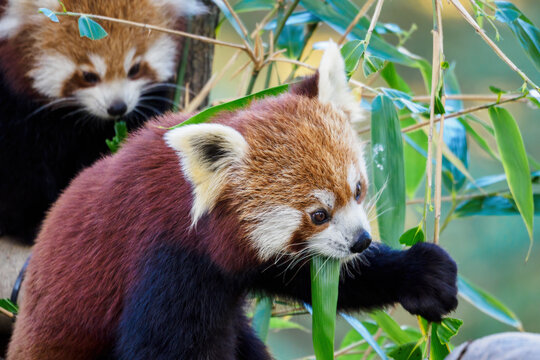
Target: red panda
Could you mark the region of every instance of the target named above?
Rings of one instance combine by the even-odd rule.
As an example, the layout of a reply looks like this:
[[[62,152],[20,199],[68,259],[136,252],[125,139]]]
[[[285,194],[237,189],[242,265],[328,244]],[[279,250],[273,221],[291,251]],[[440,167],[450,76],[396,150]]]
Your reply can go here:
[[[100,22],[109,35],[105,38],[96,41],[80,37],[76,17],[60,16],[57,24],[37,11],[42,7],[62,12],[61,2],[54,0],[0,0],[0,109],[2,113],[0,126],[0,233],[25,240],[29,243],[33,240],[46,210],[77,172],[109,151],[104,140],[114,137],[114,120],[121,119],[126,121],[129,129],[135,128],[148,118],[170,108],[170,80],[174,78],[176,69],[178,41],[169,35],[115,23]],[[142,0],[134,2],[127,0],[66,0],[62,2],[69,11],[109,16],[166,27],[175,27],[181,16],[200,13],[204,7],[196,0]]]
[[[309,257],[317,254],[344,260],[352,271],[342,272],[339,291],[338,308],[347,311],[382,307],[398,302],[412,313],[436,321],[457,306],[456,265],[447,253],[436,245],[421,242],[404,252],[371,242],[364,201],[368,185],[362,148],[349,122],[359,113],[347,88],[343,62],[335,43],[324,54],[318,74],[292,87],[289,93],[253,102],[243,110],[218,114],[209,123],[166,129],[187,119],[183,114],[170,114],[156,120],[130,137],[118,153],[101,160],[80,174],[52,207],[38,238],[28,268],[26,290],[6,359],[94,359],[108,356],[119,359],[271,359],[269,353],[253,331],[242,310],[247,292],[263,293],[311,302]]]

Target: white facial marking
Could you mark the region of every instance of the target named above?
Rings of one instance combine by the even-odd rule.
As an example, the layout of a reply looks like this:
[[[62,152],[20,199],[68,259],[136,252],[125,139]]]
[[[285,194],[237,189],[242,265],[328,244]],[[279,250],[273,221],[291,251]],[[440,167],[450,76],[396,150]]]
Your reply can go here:
[[[347,111],[352,122],[356,122],[363,119],[359,104],[351,93],[349,89],[345,72],[345,65],[339,49],[336,43],[329,41],[320,63],[319,70],[319,80],[318,87],[319,91],[318,98],[320,102],[333,104],[338,109]]]
[[[308,241],[309,247],[313,253],[324,255],[336,258],[345,258],[351,255],[350,247],[354,244],[355,240],[362,230],[371,231],[370,225],[365,210],[362,205],[358,203],[352,198],[347,205],[335,212],[327,228],[311,237]]]
[[[312,192],[312,196],[316,198],[318,200],[328,209],[333,209],[335,202],[335,194],[327,190],[321,190],[319,189]],[[312,209],[313,211],[319,208],[319,206],[314,206],[316,207]]]
[[[126,73],[126,75],[129,71],[132,65],[133,65],[138,62],[139,59],[138,59],[134,61],[135,53],[136,53],[136,49],[137,48],[133,47],[127,53],[124,60],[124,69]]]
[[[294,208],[283,205],[266,209],[246,220],[255,220],[256,224],[251,231],[250,238],[256,248],[261,259],[266,260],[283,252],[287,244],[290,240],[295,232],[300,226],[302,219],[302,213]]]
[[[355,165],[351,164],[348,169],[347,177],[347,181],[352,192],[354,194],[356,190],[356,185],[360,179],[358,175],[358,172]]]
[[[51,52],[45,52],[36,57],[37,61],[34,68],[29,72],[29,76],[33,79],[33,87],[42,94],[51,97],[61,97],[61,94],[64,83],[71,77],[76,69],[76,65],[72,60],[57,52],[53,51]]]
[[[74,96],[77,98],[78,102],[84,106],[88,112],[101,118],[106,119],[113,118],[108,114],[107,110],[114,101],[121,100],[126,104],[127,108],[126,114],[130,113],[137,105],[143,88],[149,81],[142,79],[133,81],[125,79],[126,80],[120,80],[108,82],[102,82],[92,87],[80,89],[74,92]]]
[[[167,35],[163,35],[157,39],[144,55],[144,59],[157,74],[158,81],[165,81],[174,76],[177,45],[173,39]]]
[[[248,144],[238,131],[228,126],[217,124],[198,124],[196,125],[188,125],[168,131],[164,136],[167,145],[174,149],[178,154],[182,171],[185,177],[191,182],[194,200],[191,211],[192,221],[192,227],[196,224],[199,218],[205,213],[212,210],[227,180],[231,167],[235,164],[241,162],[248,148]],[[205,147],[200,145],[211,145],[221,149],[223,154],[217,159],[209,159]]]
[[[103,79],[105,76],[107,71],[107,67],[104,59],[100,56],[96,54],[89,54],[88,56],[93,65],[95,70],[99,76]]]

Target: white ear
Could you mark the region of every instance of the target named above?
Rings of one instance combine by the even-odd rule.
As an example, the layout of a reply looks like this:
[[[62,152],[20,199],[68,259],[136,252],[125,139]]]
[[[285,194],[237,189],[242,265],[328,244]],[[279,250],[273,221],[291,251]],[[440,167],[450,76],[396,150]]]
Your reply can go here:
[[[212,210],[221,192],[232,166],[241,162],[247,152],[248,144],[240,133],[231,127],[218,124],[198,124],[196,125],[188,125],[168,131],[164,136],[166,143],[177,152],[180,158],[182,170],[187,179],[192,183],[193,187],[194,202],[191,211],[193,226],[203,214]]]
[[[157,5],[165,6],[173,10],[175,15],[178,16],[197,15],[201,14],[206,13],[208,9],[204,5],[201,1],[197,0],[156,0],[152,2]]]
[[[46,16],[38,12],[38,8],[47,8],[53,11],[59,10],[60,6],[59,2],[56,0],[8,0],[5,10],[0,19],[0,40],[9,38],[15,36],[22,27],[26,24],[33,23],[37,23],[45,21],[50,21]]]
[[[347,112],[351,118],[352,123],[362,119],[362,112],[357,101],[351,93],[348,84],[347,78],[345,72],[345,65],[339,49],[336,43],[329,41],[320,63],[319,69],[318,96],[319,101],[326,103],[330,103]]]

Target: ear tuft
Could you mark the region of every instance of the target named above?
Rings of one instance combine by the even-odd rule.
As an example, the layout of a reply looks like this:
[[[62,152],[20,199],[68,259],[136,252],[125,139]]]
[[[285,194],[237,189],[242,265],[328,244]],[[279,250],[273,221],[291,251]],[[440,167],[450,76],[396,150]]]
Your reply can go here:
[[[155,0],[154,4],[163,6],[171,8],[174,12],[176,16],[180,17],[181,16],[198,15],[206,13],[208,10],[206,6],[202,2],[198,0]]]
[[[198,124],[196,125],[188,125],[168,131],[164,136],[166,143],[177,152],[180,158],[182,170],[186,178],[192,183],[194,200],[191,211],[193,226],[203,214],[212,210],[220,194],[233,165],[240,163],[246,154],[248,147],[247,143],[239,132],[228,126],[217,124]]]
[[[320,63],[319,70],[318,97],[319,101],[332,104],[348,113],[352,122],[356,122],[362,119],[362,114],[358,103],[350,91],[345,71],[345,65],[339,49],[336,43],[329,41]]]
[[[317,98],[319,90],[318,89],[319,76],[318,72],[305,78],[298,82],[291,84],[289,91],[292,94],[309,97],[310,98]]]

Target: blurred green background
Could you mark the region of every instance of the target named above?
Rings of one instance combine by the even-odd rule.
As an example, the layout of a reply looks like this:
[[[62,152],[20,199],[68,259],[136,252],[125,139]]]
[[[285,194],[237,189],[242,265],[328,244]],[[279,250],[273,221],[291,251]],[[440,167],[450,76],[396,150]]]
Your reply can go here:
[[[535,242],[529,261],[525,261],[529,245],[529,240],[522,219],[518,216],[494,216],[490,217],[471,217],[452,221],[441,237],[441,244],[457,260],[461,275],[494,295],[515,312],[522,322],[526,331],[540,332],[540,232],[537,215],[534,234]],[[522,80],[507,67],[456,12],[452,6],[443,1],[444,42],[446,61],[456,63],[456,72],[463,94],[489,94],[490,85],[506,90],[515,90],[521,86]],[[385,0],[379,21],[396,23],[403,29],[408,29],[415,23],[418,28],[405,45],[409,51],[431,60],[432,42],[431,0]],[[458,309],[453,316],[464,320],[464,324],[453,343],[457,344],[489,334],[514,330],[483,314],[461,299]],[[277,359],[294,359],[312,354],[311,334],[296,329],[270,333],[268,343]],[[540,159],[540,112],[521,103],[507,106],[516,119],[522,132],[527,150],[535,159]],[[244,61],[242,55],[211,93],[211,100],[230,99],[245,93],[249,71],[245,70],[235,76],[231,76]],[[540,75],[508,29],[500,23],[501,40],[498,44],[511,59],[536,82],[540,83]],[[479,149],[476,144],[469,141],[470,159],[469,171],[475,177],[504,173],[502,166]],[[540,25],[540,0],[512,0],[536,25]],[[417,95],[426,94],[420,73],[409,68],[398,67],[398,71],[412,87]],[[213,72],[219,71],[236,51],[228,48],[217,47]],[[310,43],[340,38],[335,32],[326,26],[321,26]],[[417,225],[421,216],[421,206],[408,206],[406,229]],[[230,24],[224,23],[217,38],[234,42],[240,42]],[[264,12],[245,14],[242,18],[251,30],[264,17]],[[400,323],[415,325],[416,319],[398,307],[396,317]],[[337,346],[349,327],[342,321],[338,321]],[[289,64],[280,64],[278,70],[281,79],[285,79],[291,68]],[[314,51],[307,62],[317,67],[320,57],[320,51]],[[299,321],[309,328],[311,320],[307,317],[298,317]],[[263,72],[256,85],[255,90],[261,89],[265,76]],[[487,111],[475,113],[489,122]],[[489,34],[493,37],[493,31],[486,25]],[[353,0],[358,6],[365,2]],[[384,85],[382,82],[375,82],[374,86]],[[465,103],[470,106],[481,103]],[[299,70],[299,74],[310,73]]]

